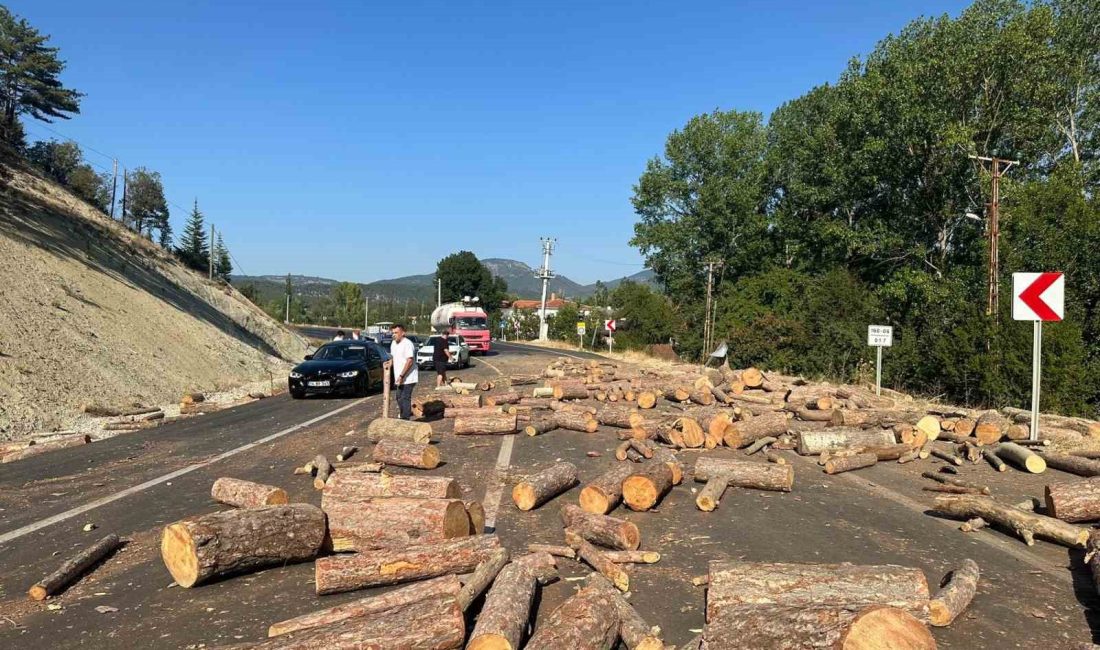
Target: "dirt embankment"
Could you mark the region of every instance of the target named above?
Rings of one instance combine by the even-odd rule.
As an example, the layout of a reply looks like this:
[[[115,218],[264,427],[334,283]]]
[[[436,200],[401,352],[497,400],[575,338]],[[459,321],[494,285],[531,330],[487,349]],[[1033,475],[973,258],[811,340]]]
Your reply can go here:
[[[220,391],[246,383],[284,376],[290,360],[300,360],[307,351],[307,341],[278,324],[231,287],[221,286],[185,268],[164,250],[136,235],[61,188],[19,167],[0,162],[0,325],[0,439],[73,426],[81,417],[80,406],[89,401],[110,405],[159,405],[177,402],[185,390]]]

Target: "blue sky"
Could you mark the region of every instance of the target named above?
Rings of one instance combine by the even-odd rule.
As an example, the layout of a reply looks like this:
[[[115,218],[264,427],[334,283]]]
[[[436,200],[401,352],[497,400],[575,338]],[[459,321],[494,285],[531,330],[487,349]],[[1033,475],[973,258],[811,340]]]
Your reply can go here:
[[[178,231],[194,197],[219,228],[245,274],[304,274],[365,281],[433,271],[438,258],[462,248],[484,257],[508,257],[538,266],[542,234],[559,238],[553,269],[583,283],[620,277],[642,269],[642,258],[629,244],[635,219],[628,198],[647,159],[660,152],[667,134],[696,114],[718,108],[769,111],[818,84],[836,79],[848,60],[917,16],[959,12],[966,2],[939,0],[876,2],[729,1],[725,2],[440,2],[132,1],[16,0],[6,4],[52,38],[69,64],[63,81],[87,94],[80,116],[48,126],[131,167],[143,165],[162,173]],[[32,140],[54,136],[33,121],[27,128]],[[109,167],[109,159],[87,151],[90,161]]]

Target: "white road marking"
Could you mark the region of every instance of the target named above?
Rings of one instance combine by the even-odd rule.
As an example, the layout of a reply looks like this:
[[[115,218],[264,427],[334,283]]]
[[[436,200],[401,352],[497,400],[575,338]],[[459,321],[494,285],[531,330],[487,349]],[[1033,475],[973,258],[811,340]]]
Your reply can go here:
[[[502,371],[496,366],[487,360],[483,358],[479,359],[479,363],[484,363],[495,371],[499,375],[503,375]]]
[[[482,501],[485,517],[484,532],[495,530],[496,519],[503,494],[503,481],[500,472],[509,467],[516,435],[509,435],[503,437],[496,462],[490,477],[485,496]],[[479,359],[499,375],[503,376],[502,371],[494,364],[484,359]]]
[[[306,421],[215,456],[205,461],[188,466],[93,501],[0,535],[0,545],[54,524],[92,510],[203,468],[230,457],[317,423],[359,405],[370,398],[363,398]]]

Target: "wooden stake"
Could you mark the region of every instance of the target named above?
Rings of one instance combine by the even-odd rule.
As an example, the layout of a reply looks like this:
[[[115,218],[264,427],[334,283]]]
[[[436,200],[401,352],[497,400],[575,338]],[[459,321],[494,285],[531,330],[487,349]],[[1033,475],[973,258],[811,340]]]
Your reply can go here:
[[[60,592],[82,575],[86,571],[116,549],[122,543],[116,534],[110,534],[100,540],[63,563],[57,570],[36,583],[28,590],[28,594],[31,599],[40,601]]]

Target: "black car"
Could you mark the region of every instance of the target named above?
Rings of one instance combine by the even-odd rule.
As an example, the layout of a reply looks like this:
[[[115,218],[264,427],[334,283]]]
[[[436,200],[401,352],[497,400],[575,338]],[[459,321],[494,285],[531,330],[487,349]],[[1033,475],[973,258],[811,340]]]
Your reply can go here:
[[[288,379],[289,390],[292,397],[299,400],[309,394],[327,394],[348,393],[358,396],[365,395],[374,388],[383,385],[383,362],[389,355],[376,342],[360,340],[344,340],[326,343],[313,354],[305,356],[305,361],[292,369]]]

